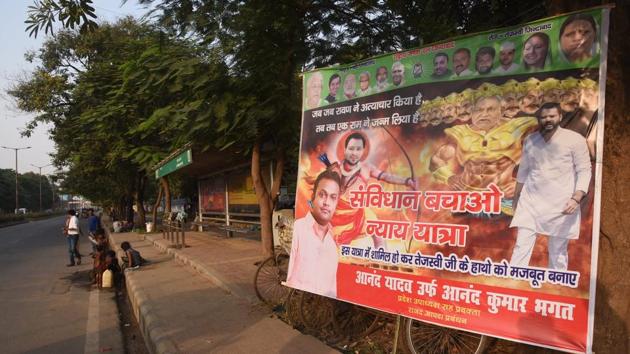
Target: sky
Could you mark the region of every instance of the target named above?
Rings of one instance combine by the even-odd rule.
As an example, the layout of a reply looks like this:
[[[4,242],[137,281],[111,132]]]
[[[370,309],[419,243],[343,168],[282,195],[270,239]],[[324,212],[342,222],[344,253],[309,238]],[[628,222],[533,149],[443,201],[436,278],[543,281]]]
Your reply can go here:
[[[55,151],[54,143],[48,138],[48,126],[39,126],[29,138],[22,137],[20,133],[32,116],[17,109],[13,100],[5,91],[20,77],[24,77],[34,68],[34,64],[30,64],[24,60],[24,52],[38,49],[46,38],[41,31],[37,38],[29,37],[24,22],[27,16],[27,7],[33,4],[33,0],[3,0],[0,9],[0,41],[3,47],[0,56],[0,146],[15,147],[32,147],[27,150],[20,150],[18,154],[18,172],[22,173],[30,171],[39,173],[39,169],[33,166],[44,166],[52,163],[49,154]],[[134,0],[129,0],[124,4],[119,0],[94,0],[93,4],[99,21],[113,22],[118,18],[130,15],[141,18],[147,11]],[[15,151],[0,148],[0,169],[15,169]],[[42,168],[42,174],[49,174],[54,173],[54,166]]]

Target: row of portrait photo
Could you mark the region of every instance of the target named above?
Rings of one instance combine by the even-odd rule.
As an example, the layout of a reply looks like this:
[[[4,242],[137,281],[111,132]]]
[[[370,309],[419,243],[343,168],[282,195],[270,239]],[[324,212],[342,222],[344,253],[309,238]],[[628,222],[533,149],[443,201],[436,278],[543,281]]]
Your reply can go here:
[[[566,18],[557,29],[553,24],[545,24],[537,26],[542,31],[530,33],[523,31],[509,31],[496,36],[497,40],[490,42],[485,35],[483,42],[475,41],[478,37],[461,40],[462,46],[456,45],[449,49],[437,50],[428,55],[420,55],[417,49],[413,55],[405,57],[394,54],[372,60],[373,64],[346,70],[312,72],[306,76],[304,109],[307,110],[378,93],[414,84],[451,80],[467,80],[485,77],[511,75],[593,66],[599,63],[598,25],[593,16],[586,14],[576,14]]]
[[[472,114],[472,107],[477,99],[489,95],[499,97],[501,102],[501,115],[503,119],[510,119],[518,117],[533,117],[542,104],[550,102],[559,103],[566,120],[584,121],[584,117],[578,119],[577,116],[589,114],[589,123],[598,106],[598,83],[590,78],[579,78],[569,77],[559,80],[552,77],[542,80],[533,77],[521,82],[511,79],[502,84],[498,85],[486,82],[475,88],[467,88],[460,92],[453,92],[444,97],[438,96],[432,99],[423,100],[422,106],[418,109],[420,127],[464,124],[470,121]],[[579,130],[580,134],[585,135],[592,130],[592,126],[588,131]]]

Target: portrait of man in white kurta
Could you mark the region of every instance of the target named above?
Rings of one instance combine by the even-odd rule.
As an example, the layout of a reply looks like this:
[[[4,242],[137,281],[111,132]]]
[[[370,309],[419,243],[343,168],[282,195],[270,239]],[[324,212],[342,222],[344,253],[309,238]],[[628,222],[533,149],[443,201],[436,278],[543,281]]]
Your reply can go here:
[[[549,268],[557,270],[568,270],[568,244],[570,240],[579,238],[580,224],[580,204],[587,194],[592,172],[590,156],[585,138],[579,134],[559,126],[562,116],[559,103],[544,103],[536,113],[540,129],[527,137],[524,142],[522,156],[517,175],[517,182],[514,201],[515,213],[510,225],[517,228],[517,239],[511,257],[510,263],[515,266],[528,266],[538,234],[548,236]]]

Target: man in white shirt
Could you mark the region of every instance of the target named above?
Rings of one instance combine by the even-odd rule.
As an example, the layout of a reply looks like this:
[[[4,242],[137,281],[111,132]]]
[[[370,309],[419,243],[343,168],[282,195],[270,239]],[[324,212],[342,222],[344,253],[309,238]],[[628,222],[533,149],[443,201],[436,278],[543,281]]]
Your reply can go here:
[[[485,46],[480,48],[479,48],[476,54],[476,58],[475,65],[478,75],[486,75],[491,73],[492,71],[495,55],[496,53],[494,48],[489,46]]]
[[[453,57],[453,63],[454,75],[451,76],[451,78],[456,78],[464,76],[469,76],[473,74],[469,69],[470,62],[471,56],[470,50],[467,48],[459,48],[454,52]]]
[[[322,105],[321,94],[322,94],[323,76],[321,72],[315,72],[308,78],[306,88],[306,94],[305,109],[311,109],[316,108]]]
[[[591,176],[591,163],[586,140],[579,134],[558,126],[562,118],[560,105],[556,103],[544,103],[536,114],[540,129],[525,139],[521,161],[518,171],[514,202],[515,214],[509,227],[518,227],[516,242],[510,263],[516,266],[528,266],[536,240],[537,234],[548,235],[549,268],[557,270],[566,270],[568,266],[568,255],[567,248],[569,240],[578,238],[580,227],[580,203],[587,194]]]
[[[404,86],[405,82],[404,77],[405,66],[399,61],[397,61],[392,64],[392,82],[395,87],[399,87]]]
[[[350,200],[352,192],[366,188],[374,180],[399,185],[403,185],[415,190],[417,189],[417,183],[413,178],[400,176],[385,172],[366,160],[368,151],[367,139],[361,132],[354,132],[347,136],[344,142],[344,157],[342,161],[333,163],[334,169],[338,170],[341,177],[341,196],[331,223],[335,229],[334,235],[338,244],[349,244],[354,240],[365,235],[364,225],[366,217],[366,209],[352,207]],[[375,249],[387,247],[386,241],[380,237],[372,236]]]
[[[519,68],[518,64],[514,63],[515,51],[515,46],[513,42],[507,41],[501,44],[499,54],[499,59],[500,65],[495,69],[494,69],[493,73],[498,74],[507,74],[511,73],[515,71]]]
[[[359,88],[357,91],[357,95],[358,97],[362,97],[370,95],[372,93],[372,89],[370,85],[370,75],[368,71],[365,71],[360,74],[359,79]]]
[[[79,235],[80,233],[79,222],[78,218],[74,209],[70,209],[68,212],[68,216],[66,220],[66,224],[64,228],[64,233],[67,239],[70,263],[66,265],[69,266],[68,267],[81,264],[81,257],[77,249]],[[76,263],[74,262],[76,257]]]
[[[378,92],[383,92],[388,89],[389,89],[390,84],[388,82],[388,71],[387,67],[383,66],[381,66],[377,69],[376,74],[376,80],[375,91]]]
[[[449,56],[444,52],[438,52],[434,57],[433,62],[434,66],[433,71],[431,78],[436,79],[441,79],[451,75],[451,72],[448,66]]]
[[[317,176],[314,186],[312,198],[309,202],[311,209],[304,217],[295,221],[287,280],[285,285],[321,295],[335,298],[337,289],[336,277],[338,262],[338,252],[336,243],[333,236],[330,221],[335,211],[340,194],[340,177],[337,173],[330,170],[326,170]]]

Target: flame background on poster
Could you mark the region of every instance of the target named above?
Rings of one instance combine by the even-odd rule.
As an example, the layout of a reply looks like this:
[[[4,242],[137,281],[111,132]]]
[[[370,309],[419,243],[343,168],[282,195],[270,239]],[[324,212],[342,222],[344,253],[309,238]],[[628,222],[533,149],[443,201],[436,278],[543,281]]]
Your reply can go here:
[[[401,294],[410,291],[389,289],[387,298],[378,295],[380,286],[368,292],[358,288],[352,269],[371,267],[370,273],[389,273],[401,278],[436,280],[440,282],[460,282],[476,288],[493,287],[497,290],[531,295],[532,300],[555,296],[573,304],[581,303],[581,316],[566,322],[571,328],[562,331],[573,334],[571,338],[556,336],[559,322],[548,317],[534,324],[524,319],[532,313],[515,314],[517,326],[507,325],[484,307],[479,317],[482,322],[497,324],[497,329],[477,329],[482,333],[516,340],[563,350],[588,352],[592,349],[595,277],[589,272],[608,259],[598,259],[599,238],[593,239],[593,232],[599,230],[601,188],[604,96],[607,53],[609,8],[601,7],[539,20],[524,24],[454,38],[419,48],[377,56],[357,62],[314,70],[303,74],[303,108],[296,207],[297,219],[307,214],[314,178],[327,167],[317,157],[325,152],[332,163],[342,160],[338,152],[350,125],[368,137],[370,148],[364,162],[399,177],[386,179],[400,183],[409,176],[415,177],[419,191],[449,189],[444,183],[452,173],[459,174],[465,161],[475,161],[467,165],[465,179],[452,184],[456,188],[484,188],[490,183],[501,182],[500,187],[511,196],[510,174],[515,178],[520,160],[520,142],[529,127],[535,129],[533,116],[538,107],[531,99],[557,103],[557,95],[576,97],[560,100],[561,108],[566,112],[560,125],[585,136],[594,168],[589,190],[581,205],[580,236],[568,244],[568,271],[580,273],[578,287],[574,289],[546,284],[534,289],[526,281],[402,267],[344,255],[338,267],[337,282],[339,299],[394,313],[400,313]],[[370,208],[355,213],[343,202],[333,229],[336,241],[359,247],[372,246],[372,237],[351,238],[361,233],[336,234],[340,225],[365,230],[365,220],[466,224],[469,228],[465,247],[434,246],[412,241],[410,252],[419,251],[430,256],[439,251],[446,257],[452,254],[483,262],[487,258],[496,263],[510,259],[517,231],[509,228],[510,216],[506,214],[489,218],[463,214],[452,215],[449,211],[429,211],[393,210]],[[452,119],[450,103],[477,99],[480,94],[501,96],[506,119],[525,116],[530,117],[492,128],[491,119],[485,118],[487,129],[500,128],[483,135],[458,127],[456,146],[441,150],[451,152],[434,160],[434,167],[441,167],[434,180],[429,167],[432,157],[447,140],[444,131],[449,125],[469,122],[470,113]],[[584,38],[582,58],[564,56],[570,48],[565,30],[576,19],[591,23],[590,37]],[[538,237],[529,266],[547,268],[547,237]],[[454,55],[463,51],[469,53],[468,71],[454,66]],[[406,250],[405,242],[388,240],[387,251]],[[346,78],[352,84],[361,75],[369,89],[346,85]],[[384,191],[407,190],[405,186],[380,183]],[[326,84],[337,77],[344,88],[335,91]],[[414,104],[387,106],[399,99],[415,98]],[[398,119],[396,123],[388,121],[395,114],[414,118],[411,122]],[[361,180],[352,187],[379,182],[373,177],[369,181]],[[475,331],[474,326],[451,324],[456,328]],[[447,71],[442,72],[444,60],[435,58],[447,56]],[[512,59],[501,50],[515,49]],[[452,149],[463,160],[454,162]],[[494,57],[488,68],[488,55]],[[360,172],[366,178],[367,168]],[[453,314],[444,309],[443,315]]]
[[[444,129],[458,123],[423,126],[413,123],[387,127],[390,134],[380,127],[358,130],[369,140],[361,162],[371,164],[382,171],[406,178],[411,176],[412,167],[420,190],[449,190],[447,186],[433,180],[429,166],[432,155],[447,141]],[[470,225],[465,248],[426,244],[415,240],[411,242],[410,252],[419,251],[426,255],[441,252],[445,255],[453,253],[461,257],[465,255],[475,260],[483,260],[488,257],[497,263],[504,259],[509,261],[516,238],[516,229],[508,228],[512,217],[505,215],[490,218],[465,215],[454,215],[447,211],[433,211],[422,208],[418,221],[416,211],[408,210],[401,211],[382,208],[365,208],[366,219],[395,221],[449,223]],[[419,108],[415,106],[368,112],[354,112],[349,115],[318,118],[312,118],[310,110],[305,113],[300,161],[300,169],[296,200],[296,218],[302,218],[308,211],[308,202],[312,193],[312,182],[326,167],[317,157],[325,153],[331,162],[342,162],[345,138],[353,131],[314,133],[314,124],[337,123],[391,116],[395,112],[402,114],[414,114]],[[588,298],[588,287],[590,272],[592,228],[593,181],[590,190],[582,206],[581,232],[579,238],[569,242],[569,270],[581,273],[578,289],[545,284],[538,290],[546,293]],[[413,271],[420,275],[491,285],[498,285],[516,289],[533,290],[527,282],[441,271],[400,269],[405,272]],[[420,91],[426,102],[440,96],[447,96],[451,89],[461,89],[462,85],[455,86],[451,85],[436,85],[426,88],[420,85],[357,100],[360,103],[391,99],[396,95],[403,97],[414,96]],[[530,265],[543,268],[547,266],[547,237],[538,237]],[[387,240],[388,251],[406,251],[410,233],[405,241]],[[351,242],[353,246],[372,246],[371,237],[362,237]],[[408,187],[380,182],[385,191],[408,190]],[[469,80],[467,87],[478,88],[486,82]],[[401,149],[394,139],[398,141],[410,158],[413,166],[409,165]],[[572,74],[567,72],[555,76],[562,80]],[[527,82],[528,76],[518,78],[520,83]],[[538,76],[543,80],[552,76],[548,74]],[[378,183],[373,177],[369,183]]]

